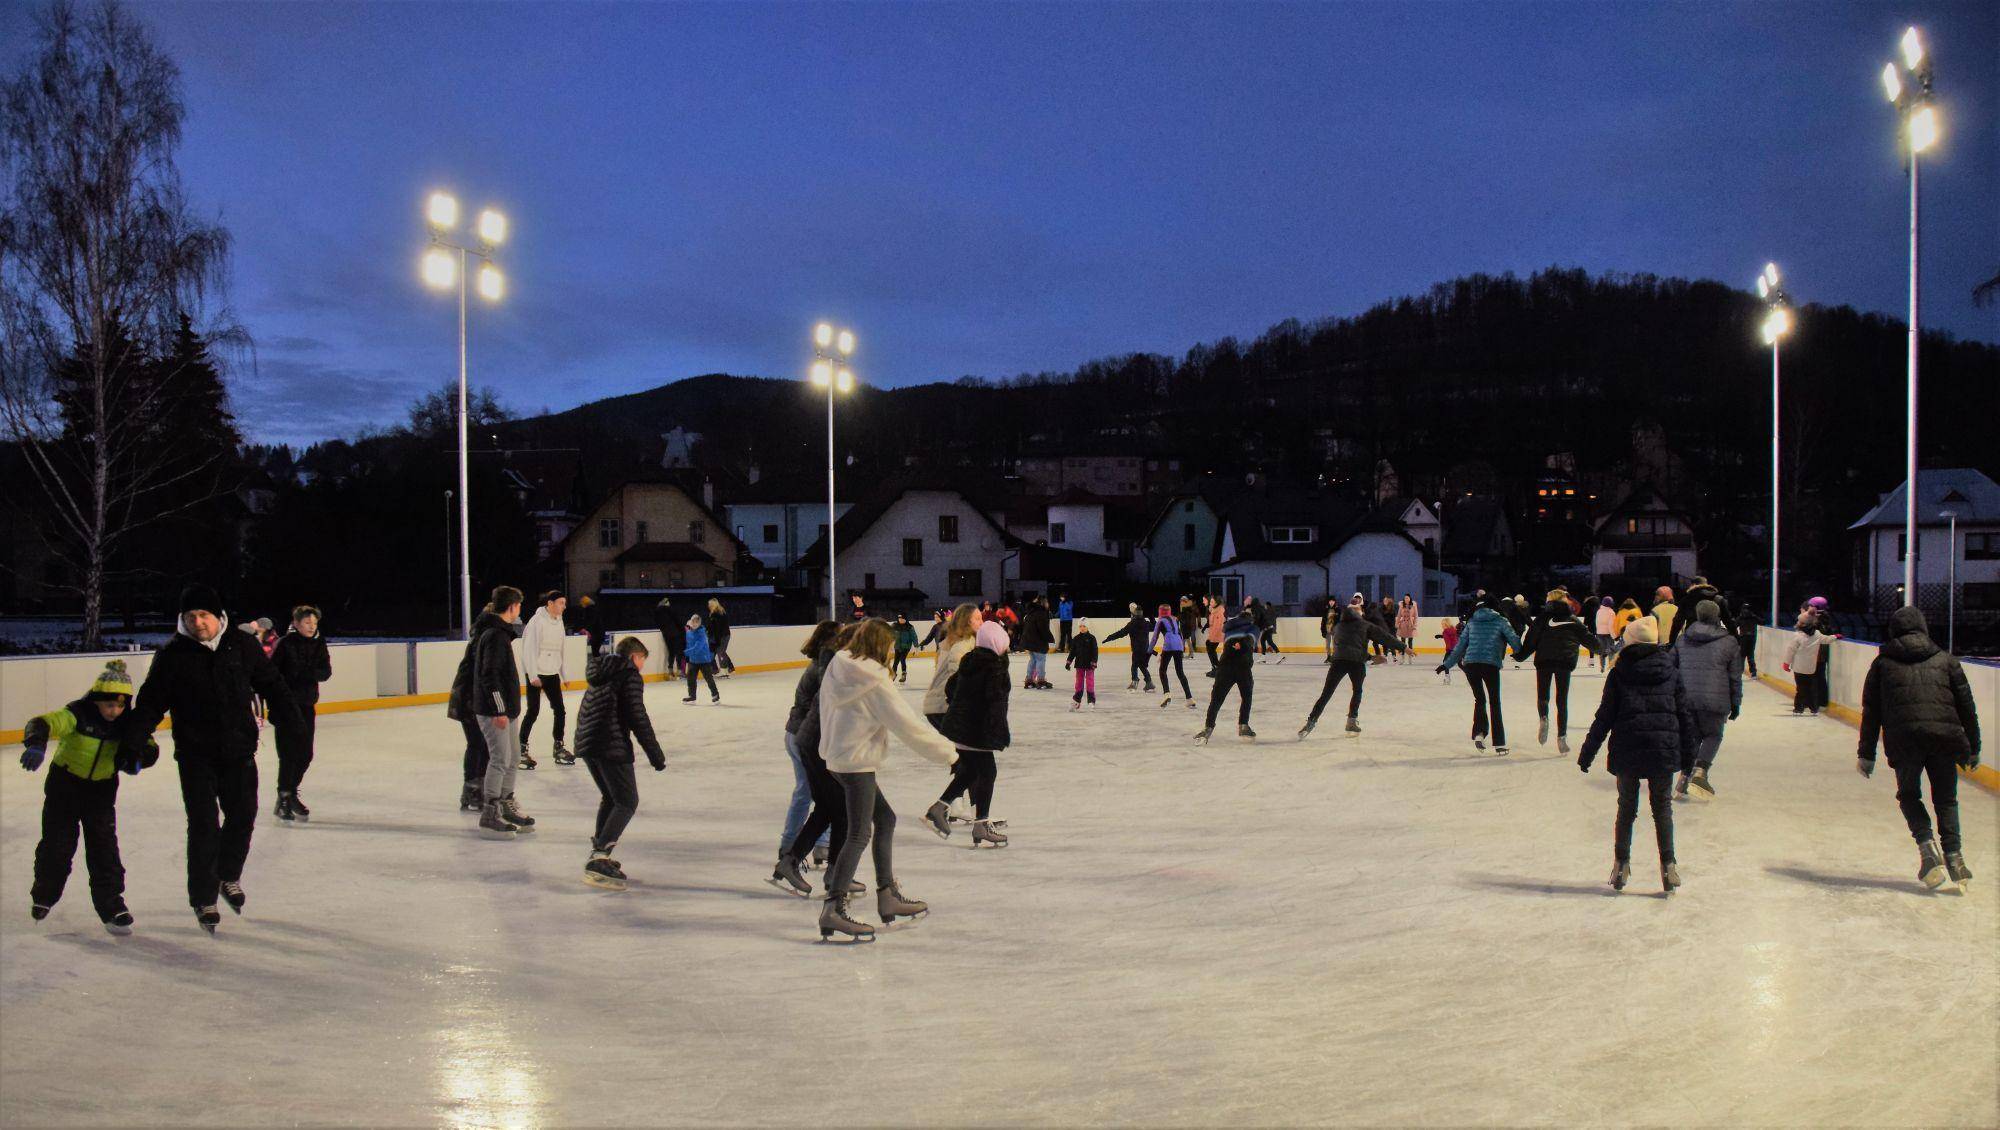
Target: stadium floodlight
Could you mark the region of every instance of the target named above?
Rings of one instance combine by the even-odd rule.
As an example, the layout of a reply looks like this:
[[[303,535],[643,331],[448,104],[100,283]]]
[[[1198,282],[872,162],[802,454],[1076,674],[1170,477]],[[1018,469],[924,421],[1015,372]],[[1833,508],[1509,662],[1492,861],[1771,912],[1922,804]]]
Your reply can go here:
[[[1912,26],[1907,28],[1900,41],[1900,45],[1906,67],[1913,72],[1917,71],[1925,56],[1924,48],[1918,30]]]
[[[831,363],[826,361],[817,361],[812,366],[810,372],[811,383],[816,387],[826,388],[832,381],[833,367]]]
[[[1902,85],[1900,76],[1895,63],[1885,63],[1881,73],[1881,81],[1888,101],[1893,104],[1900,101],[1902,94]]]
[[[855,348],[855,337],[851,331],[841,330],[837,336],[837,345],[838,351],[843,357],[852,355]]]
[[[425,283],[435,289],[444,289],[453,285],[457,275],[457,265],[450,253],[441,248],[432,247],[422,258],[422,277]]]
[[[835,529],[837,517],[835,495],[836,454],[834,424],[834,402],[836,394],[851,393],[855,383],[854,374],[843,362],[855,349],[855,336],[851,330],[836,327],[826,321],[815,325],[812,337],[815,349],[815,359],[809,370],[810,384],[826,390],[827,434],[827,532],[825,537],[828,619],[838,619]]]
[[[1934,75],[1921,34],[1913,25],[1905,30],[1899,44],[1904,66],[1913,82],[1907,88],[1893,63],[1886,64],[1880,77],[1884,92],[1896,108],[1907,140],[1910,195],[1909,246],[1909,309],[1907,321],[1906,376],[1905,540],[1908,549],[1904,556],[1903,601],[1915,603],[1920,541],[1917,522],[1920,305],[1919,155],[1937,143],[1941,133],[1939,114],[1932,103]]]
[[[478,279],[478,289],[482,297],[490,301],[497,301],[502,297],[504,286],[503,276],[499,269],[489,262],[480,267]]]
[[[427,204],[427,216],[430,226],[439,231],[449,231],[457,225],[459,214],[459,205],[457,199],[449,193],[439,191],[431,194]]]
[[[843,368],[839,370],[836,385],[837,391],[844,393],[850,392],[854,385],[854,376],[850,370]]]
[[[1913,154],[1922,152],[1930,148],[1938,139],[1940,129],[1935,106],[1924,105],[1911,114],[1909,121],[1909,144]]]
[[[822,322],[815,327],[814,336],[815,345],[822,350],[832,345],[834,338],[834,329],[830,324]]]
[[[1780,285],[1780,274],[1775,262],[1768,262],[1756,281],[1758,296],[1767,304],[1767,314],[1761,325],[1762,340],[1771,348],[1772,359],[1771,398],[1771,455],[1770,478],[1771,485],[1770,552],[1770,621],[1773,627],[1780,627],[1780,464],[1780,342],[1794,327],[1788,297]]]
[[[508,226],[505,215],[496,210],[489,208],[481,212],[478,223],[478,234],[481,241],[489,246],[497,246],[505,242]]]

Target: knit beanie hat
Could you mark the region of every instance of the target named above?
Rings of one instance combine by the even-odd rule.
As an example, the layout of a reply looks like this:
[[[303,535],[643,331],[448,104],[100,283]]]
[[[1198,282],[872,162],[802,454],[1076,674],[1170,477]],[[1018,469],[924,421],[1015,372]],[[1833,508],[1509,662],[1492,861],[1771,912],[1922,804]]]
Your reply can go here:
[[[222,602],[218,593],[214,588],[205,584],[196,583],[188,586],[182,590],[177,607],[177,614],[184,615],[193,611],[206,611],[218,617],[223,614]]]
[[[997,621],[985,621],[977,631],[975,639],[977,646],[986,648],[993,652],[1004,656],[1009,652],[1010,642],[1006,630]]]
[[[89,701],[113,701],[122,697],[128,699],[134,694],[134,685],[123,660],[114,659],[108,662],[85,697]]]
[[[1824,610],[1828,608],[1829,603],[1825,597],[1813,597],[1807,603],[1807,607],[1817,610]]]
[[[1568,595],[1567,590],[1561,587],[1557,587],[1548,591],[1545,597],[1545,602],[1549,602],[1561,600],[1566,602]]]
[[[1626,645],[1639,644],[1657,644],[1659,639],[1656,621],[1649,617],[1640,617],[1629,623],[1623,634],[1623,641]]]
[[[1704,599],[1697,603],[1695,611],[1697,621],[1712,624],[1719,624],[1720,618],[1720,606],[1713,600]]]

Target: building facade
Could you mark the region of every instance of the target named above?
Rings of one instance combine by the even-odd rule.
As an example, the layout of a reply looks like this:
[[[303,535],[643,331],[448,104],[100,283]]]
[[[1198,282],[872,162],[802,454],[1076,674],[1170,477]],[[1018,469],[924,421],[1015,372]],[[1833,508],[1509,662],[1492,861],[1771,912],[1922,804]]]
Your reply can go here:
[[[573,596],[605,589],[683,589],[731,585],[754,561],[721,519],[682,487],[670,482],[630,481],[611,491],[570,533],[560,546],[564,590]]]

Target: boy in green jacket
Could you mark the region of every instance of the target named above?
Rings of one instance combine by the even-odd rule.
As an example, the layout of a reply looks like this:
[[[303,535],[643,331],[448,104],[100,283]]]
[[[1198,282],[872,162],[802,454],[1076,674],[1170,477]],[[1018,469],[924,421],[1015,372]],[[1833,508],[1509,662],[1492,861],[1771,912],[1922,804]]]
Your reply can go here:
[[[123,902],[124,874],[116,838],[115,815],[118,770],[133,774],[159,756],[150,735],[130,735],[122,719],[132,700],[134,687],[122,660],[111,660],[85,696],[67,706],[31,719],[25,727],[22,766],[32,772],[41,766],[51,739],[58,747],[46,781],[41,838],[35,854],[31,917],[38,921],[45,919],[64,891],[81,831],[89,874],[92,901],[107,931],[118,936],[132,933],[133,918]]]

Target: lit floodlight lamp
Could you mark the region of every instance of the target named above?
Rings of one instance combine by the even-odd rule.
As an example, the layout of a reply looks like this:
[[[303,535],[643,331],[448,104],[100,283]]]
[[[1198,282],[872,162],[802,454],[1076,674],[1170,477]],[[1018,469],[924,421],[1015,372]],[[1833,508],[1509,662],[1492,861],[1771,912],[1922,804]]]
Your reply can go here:
[[[851,331],[843,330],[838,333],[837,340],[837,346],[839,353],[843,356],[849,356],[854,352],[855,344],[855,338]]]
[[[1767,277],[1760,275],[1756,281],[1757,292],[1760,299],[1768,299],[1770,292],[1770,285]]]
[[[845,393],[852,391],[854,379],[852,372],[845,368],[841,368],[838,374],[836,387],[838,392]]]
[[[502,297],[504,290],[504,279],[501,271],[491,263],[483,263],[478,273],[477,287],[481,296],[490,301],[497,301]]]
[[[814,334],[815,344],[821,348],[825,348],[831,345],[834,339],[834,329],[830,324],[822,322],[815,327]]]
[[[1780,279],[1779,270],[1774,262],[1769,262],[1766,266],[1764,274],[1770,286],[1774,288],[1778,286]]]
[[[426,284],[436,289],[445,289],[450,287],[456,279],[456,265],[451,254],[440,248],[431,248],[423,257],[421,265],[422,278]]]
[[[432,227],[441,231],[451,229],[457,225],[459,214],[459,206],[456,198],[447,193],[440,191],[432,194],[429,198],[427,206],[427,218]]]
[[[1910,26],[1901,39],[1900,44],[1906,67],[1914,73],[1922,62],[1925,54],[1923,45],[1916,27]]]
[[[508,229],[508,224],[504,215],[496,210],[488,208],[479,215],[477,231],[480,240],[490,246],[497,246],[504,242]]]
[[[1881,82],[1888,101],[1894,104],[1900,100],[1902,93],[1902,86],[1900,77],[1894,63],[1885,63],[1881,73]]]
[[[830,362],[818,361],[811,366],[810,373],[810,381],[816,387],[828,387],[833,381],[833,367]]]
[[[1912,153],[1919,153],[1931,147],[1938,139],[1940,130],[1938,118],[1935,107],[1926,104],[1911,115],[1909,123],[1909,142]]]
[[[1763,323],[1763,336],[1765,343],[1774,345],[1792,329],[1792,319],[1788,309],[1780,307],[1771,311]]]

